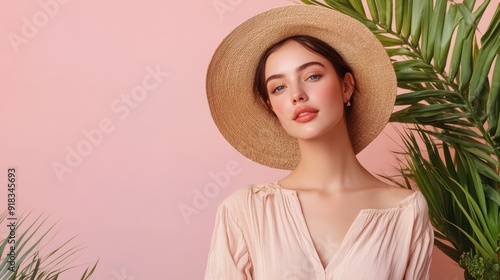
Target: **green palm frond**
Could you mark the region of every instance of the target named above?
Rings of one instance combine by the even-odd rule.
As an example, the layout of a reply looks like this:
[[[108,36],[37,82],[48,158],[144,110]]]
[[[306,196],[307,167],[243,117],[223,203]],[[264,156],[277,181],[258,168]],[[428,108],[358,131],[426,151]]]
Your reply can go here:
[[[499,279],[500,203],[500,54],[500,3],[491,4],[489,0],[479,1],[465,0],[461,3],[443,0],[330,0],[322,1],[302,0],[305,4],[317,5],[337,10],[358,20],[368,27],[383,44],[392,60],[399,86],[405,93],[398,95],[396,102],[400,109],[391,116],[391,121],[411,125],[411,132],[402,133],[407,159],[401,166],[401,174],[405,180],[404,186],[409,187],[413,181],[426,197],[429,205],[431,220],[436,230],[436,246],[465,269],[466,276],[478,279]],[[487,9],[495,12],[483,32],[477,30]]]
[[[48,227],[48,229],[44,229],[47,219],[39,216],[28,224],[29,213],[16,220],[15,236],[9,237],[9,234],[4,238],[0,240],[0,279],[17,280],[55,280],[66,271],[76,268],[70,264],[77,259],[77,255],[83,248],[71,245],[75,237],[68,240],[58,247],[43,255],[40,253],[45,245],[55,237],[53,233],[55,224]],[[93,275],[97,265],[97,261],[93,266],[87,268],[82,275],[81,280],[87,280]],[[0,216],[0,224],[4,224],[7,219],[7,212],[3,212]],[[9,255],[12,251],[16,254],[12,264]],[[12,246],[15,250],[10,250]]]

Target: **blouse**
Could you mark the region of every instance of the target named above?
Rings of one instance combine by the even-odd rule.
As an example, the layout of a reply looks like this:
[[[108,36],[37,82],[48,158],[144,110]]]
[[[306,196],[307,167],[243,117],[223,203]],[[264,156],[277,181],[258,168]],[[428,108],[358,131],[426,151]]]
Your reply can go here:
[[[269,280],[359,279],[360,280],[413,279],[417,280],[428,279],[433,247],[433,229],[429,221],[427,204],[421,192],[417,191],[403,199],[394,208],[380,209],[362,209],[354,220],[346,235],[326,267],[323,267],[307,227],[296,191],[282,188],[278,183],[252,185],[238,189],[225,199],[218,207],[205,276],[205,280],[238,280],[242,279]]]

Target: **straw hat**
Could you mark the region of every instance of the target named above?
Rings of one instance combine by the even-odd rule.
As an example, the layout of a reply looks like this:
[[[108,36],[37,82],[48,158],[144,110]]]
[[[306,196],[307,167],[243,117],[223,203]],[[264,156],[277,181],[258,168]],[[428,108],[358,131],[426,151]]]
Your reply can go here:
[[[218,128],[227,141],[242,154],[252,160],[270,167],[291,170],[297,165],[300,157],[297,141],[286,133],[276,117],[269,113],[266,107],[253,91],[253,82],[258,62],[265,50],[284,39],[296,35],[308,35],[322,40],[332,46],[343,58],[352,69],[357,88],[353,95],[354,100],[347,121],[348,132],[355,153],[361,152],[385,127],[392,112],[396,95],[396,76],[389,58],[384,48],[368,28],[356,20],[333,10],[317,6],[291,5],[272,9],[252,17],[234,29],[221,43],[214,54],[208,68],[206,86],[208,100],[212,116]]]

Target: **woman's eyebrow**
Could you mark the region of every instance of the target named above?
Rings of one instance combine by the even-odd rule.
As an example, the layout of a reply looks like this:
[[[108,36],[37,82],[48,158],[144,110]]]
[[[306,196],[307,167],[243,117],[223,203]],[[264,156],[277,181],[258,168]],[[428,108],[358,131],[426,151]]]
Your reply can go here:
[[[308,62],[297,67],[295,71],[295,72],[299,72],[311,66],[316,65],[323,67],[325,67],[322,63],[315,61],[311,61],[313,62]],[[277,79],[282,78],[285,76],[282,74],[274,74],[276,75],[271,75],[271,76],[267,78],[265,84],[268,84],[269,81],[273,79]]]

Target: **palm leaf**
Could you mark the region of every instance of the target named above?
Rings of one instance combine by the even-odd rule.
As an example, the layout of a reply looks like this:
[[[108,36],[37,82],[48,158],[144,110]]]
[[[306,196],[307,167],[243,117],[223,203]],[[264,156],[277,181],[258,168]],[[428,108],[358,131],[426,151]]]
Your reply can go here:
[[[48,244],[55,236],[53,232],[55,224],[50,225],[47,229],[42,229],[46,227],[47,217],[44,218],[40,215],[27,225],[30,214],[25,214],[16,221],[15,258],[16,265],[14,270],[10,265],[9,260],[4,252],[6,249],[10,252],[9,236],[0,241],[0,279],[21,280],[35,279],[40,280],[53,280],[57,278],[66,271],[78,267],[69,265],[77,258],[77,254],[83,249],[79,246],[71,246],[74,237],[68,240],[56,248],[51,250],[46,255],[41,255],[39,251],[43,250],[42,243]],[[81,279],[84,280],[89,279],[93,274],[97,265],[97,261],[92,267],[86,269]],[[7,212],[3,212],[0,216],[0,223],[3,223],[7,217]]]

